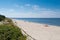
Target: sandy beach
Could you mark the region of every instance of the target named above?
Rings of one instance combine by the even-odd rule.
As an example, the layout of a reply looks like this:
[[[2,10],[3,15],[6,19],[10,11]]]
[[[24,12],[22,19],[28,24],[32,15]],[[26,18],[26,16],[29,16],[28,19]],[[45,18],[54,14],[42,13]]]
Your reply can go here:
[[[14,20],[13,18],[13,21],[15,24],[16,25],[20,28],[24,30],[24,31],[32,37],[37,40],[60,40],[60,27],[54,26],[52,26],[48,25],[47,28],[45,24],[34,23],[32,22],[28,22],[20,20]]]

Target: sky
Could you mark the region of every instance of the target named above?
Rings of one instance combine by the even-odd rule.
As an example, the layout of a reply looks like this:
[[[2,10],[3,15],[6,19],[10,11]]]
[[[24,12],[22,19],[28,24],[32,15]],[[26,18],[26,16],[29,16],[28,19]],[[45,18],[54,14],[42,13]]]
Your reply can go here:
[[[60,0],[0,0],[0,13],[1,15],[5,15],[6,17],[19,18],[60,18]]]

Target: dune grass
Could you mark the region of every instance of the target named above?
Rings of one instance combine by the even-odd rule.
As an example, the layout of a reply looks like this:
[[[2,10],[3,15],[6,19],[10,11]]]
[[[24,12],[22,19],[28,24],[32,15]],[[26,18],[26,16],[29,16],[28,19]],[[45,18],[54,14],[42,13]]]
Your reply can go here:
[[[11,20],[7,20],[10,22],[7,24],[0,25],[0,40],[26,40],[27,37],[26,36],[22,34],[21,29],[16,26],[14,26],[12,21]]]

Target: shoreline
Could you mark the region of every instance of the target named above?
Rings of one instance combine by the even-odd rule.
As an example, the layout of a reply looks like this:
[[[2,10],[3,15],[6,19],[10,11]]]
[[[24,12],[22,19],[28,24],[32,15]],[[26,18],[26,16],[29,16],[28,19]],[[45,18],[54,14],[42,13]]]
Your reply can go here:
[[[22,21],[32,23],[44,25],[52,26],[56,27],[60,27],[60,26],[54,25],[47,24],[43,23],[33,22],[23,20],[19,20],[20,21]],[[18,19],[12,19],[14,20],[18,20]]]
[[[54,40],[58,40],[58,38],[60,40],[60,39],[59,36],[60,38],[60,34],[59,30],[60,32],[60,27],[48,25],[48,27],[45,27],[45,24],[41,24],[37,23],[29,22],[21,20],[11,19],[14,21],[15,21],[17,26],[22,29],[28,34],[32,37],[36,39],[37,40],[51,40],[49,39]]]

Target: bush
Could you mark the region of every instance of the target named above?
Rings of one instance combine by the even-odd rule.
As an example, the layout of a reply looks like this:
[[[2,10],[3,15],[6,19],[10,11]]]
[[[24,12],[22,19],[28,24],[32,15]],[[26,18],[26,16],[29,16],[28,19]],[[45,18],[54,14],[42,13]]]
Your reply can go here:
[[[0,15],[0,21],[4,20],[5,18],[5,16],[4,15]]]
[[[26,40],[26,36],[22,34],[21,30],[17,27],[16,26],[6,25],[0,25],[0,40]]]

